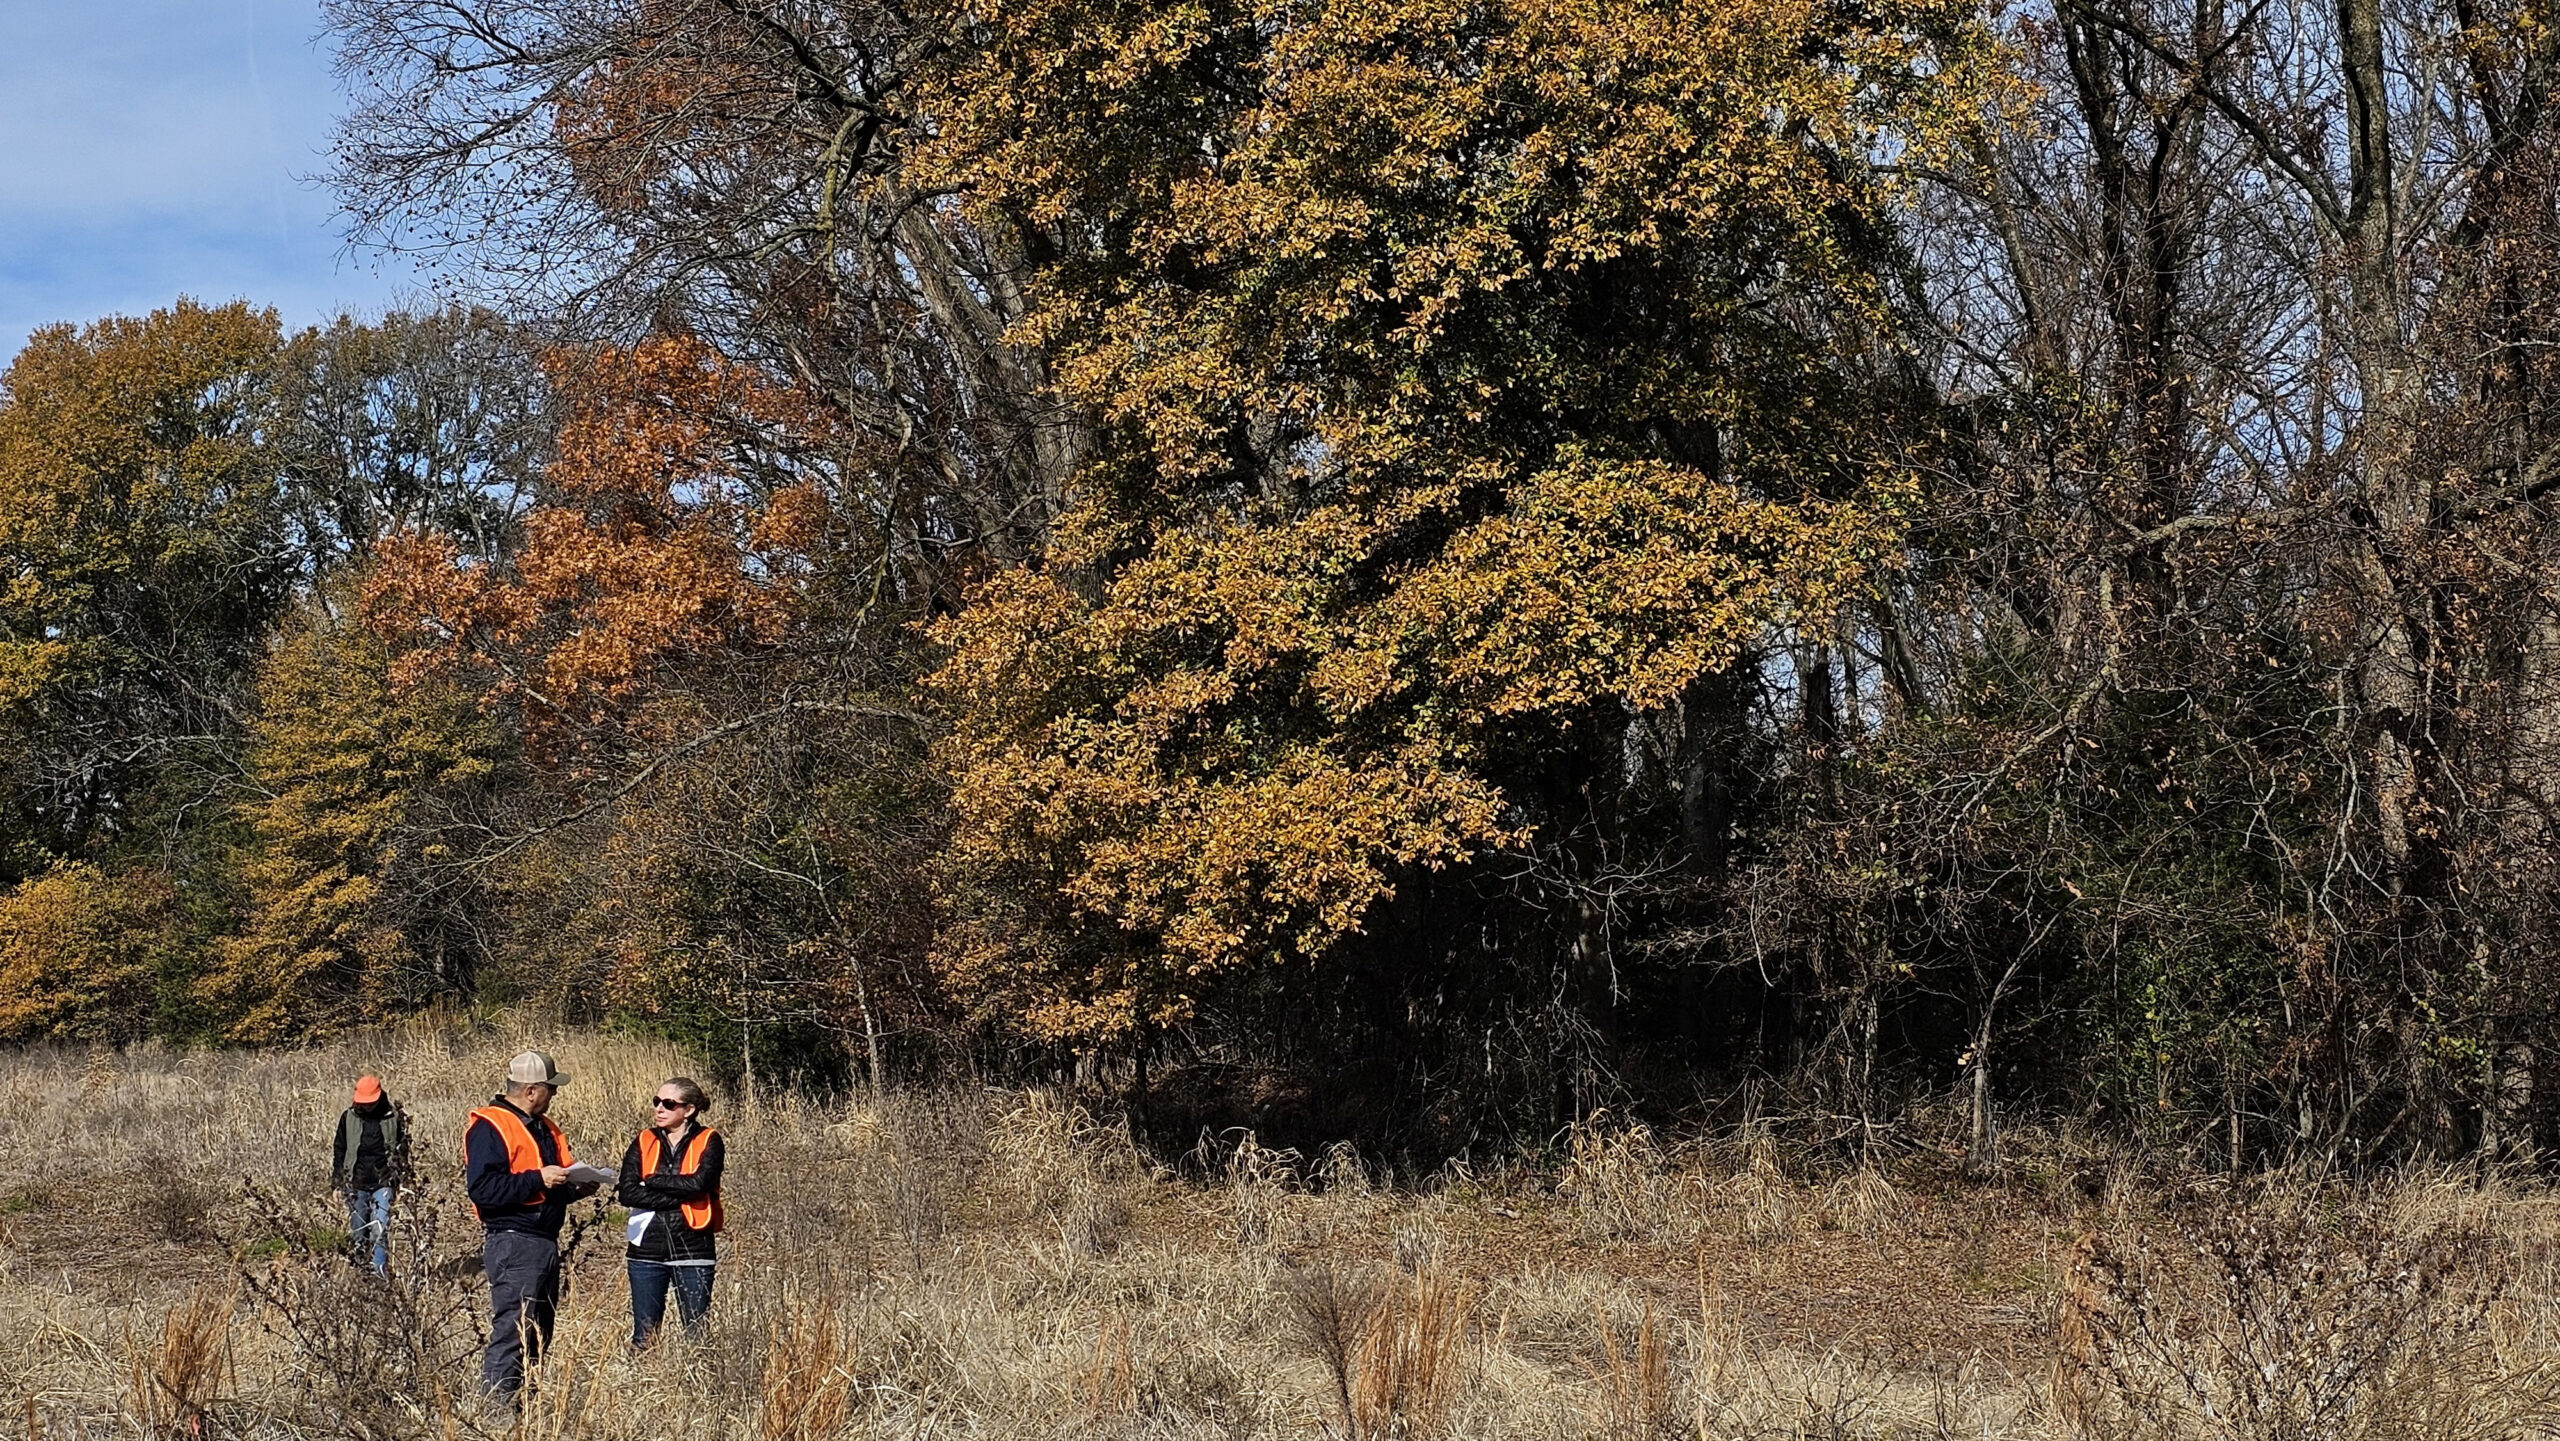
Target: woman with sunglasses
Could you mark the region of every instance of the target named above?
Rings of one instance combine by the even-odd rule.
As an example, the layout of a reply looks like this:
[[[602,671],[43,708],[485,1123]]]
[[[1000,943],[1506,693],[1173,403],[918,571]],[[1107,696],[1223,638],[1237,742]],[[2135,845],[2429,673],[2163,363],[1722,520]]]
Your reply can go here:
[[[669,1289],[674,1290],[680,1318],[688,1333],[698,1331],[709,1304],[716,1263],[715,1236],[721,1228],[720,1180],[725,1158],[722,1137],[702,1121],[710,1102],[702,1087],[688,1076],[662,1081],[652,1099],[652,1124],[640,1132],[622,1160],[617,1197],[632,1214],[626,1233],[634,1347],[647,1345],[663,1322]]]

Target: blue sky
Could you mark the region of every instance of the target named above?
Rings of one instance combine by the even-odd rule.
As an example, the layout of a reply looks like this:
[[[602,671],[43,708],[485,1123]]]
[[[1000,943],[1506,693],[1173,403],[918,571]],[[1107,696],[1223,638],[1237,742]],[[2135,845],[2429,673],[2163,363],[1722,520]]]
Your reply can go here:
[[[419,287],[404,265],[344,252],[330,194],[305,178],[326,168],[325,147],[340,101],[318,33],[317,0],[0,0],[0,361],[40,323],[149,311],[184,293],[215,304],[240,297],[277,308],[289,326],[317,323],[344,309],[375,312]]]

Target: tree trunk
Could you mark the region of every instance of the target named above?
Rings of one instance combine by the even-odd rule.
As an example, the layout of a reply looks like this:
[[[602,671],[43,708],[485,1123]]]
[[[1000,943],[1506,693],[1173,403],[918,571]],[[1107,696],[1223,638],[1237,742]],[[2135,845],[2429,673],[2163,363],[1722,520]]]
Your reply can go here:
[[[873,1011],[869,1004],[864,970],[858,955],[849,956],[849,965],[866,1044],[867,1084],[876,1096],[883,1085],[884,1071],[881,1041]]]
[[[1986,1177],[1996,1173],[1999,1164],[1997,1120],[1993,1108],[1991,1087],[1992,1041],[1997,1008],[2022,966],[2025,956],[2023,952],[2012,959],[1985,1000],[1973,1037],[1970,1133],[1966,1169],[1971,1176]]]

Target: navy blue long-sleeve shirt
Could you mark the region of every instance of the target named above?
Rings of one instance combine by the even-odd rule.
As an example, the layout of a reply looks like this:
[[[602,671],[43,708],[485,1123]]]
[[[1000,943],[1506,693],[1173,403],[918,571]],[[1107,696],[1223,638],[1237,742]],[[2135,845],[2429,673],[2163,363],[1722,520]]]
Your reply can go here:
[[[487,1231],[533,1234],[557,1241],[570,1203],[595,1193],[595,1184],[555,1187],[537,1204],[532,1198],[545,1190],[539,1172],[512,1172],[505,1137],[484,1119],[475,1115],[465,1128],[466,1191]],[[526,1125],[543,1165],[563,1165],[550,1127],[510,1104],[503,1095],[492,1098],[492,1103],[515,1113]]]

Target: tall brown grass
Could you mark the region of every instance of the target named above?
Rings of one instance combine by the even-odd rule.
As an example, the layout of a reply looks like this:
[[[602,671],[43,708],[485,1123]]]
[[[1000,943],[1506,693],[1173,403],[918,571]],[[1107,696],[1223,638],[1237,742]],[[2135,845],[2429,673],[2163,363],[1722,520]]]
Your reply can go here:
[[[817,1305],[788,1315],[767,1334],[756,1430],[761,1441],[821,1441],[841,1435],[852,1411],[854,1379],[834,1308]]]
[[[1648,1441],[1674,1433],[1674,1411],[1667,1349],[1652,1305],[1648,1300],[1633,1336],[1622,1343],[1619,1329],[1604,1312],[1596,1313],[1597,1328],[1604,1345],[1605,1364],[1594,1369],[1599,1391],[1598,1431],[1610,1441]]]
[[[205,1436],[217,1408],[226,1404],[232,1381],[230,1331],[235,1297],[228,1289],[205,1285],[165,1313],[157,1338],[126,1336],[128,1379],[126,1415],[139,1435],[158,1441]]]
[[[1352,1437],[1437,1437],[1446,1431],[1454,1406],[1466,1383],[1464,1350],[1475,1296],[1473,1286],[1434,1267],[1413,1274],[1408,1283],[1392,1283],[1368,1312],[1351,1369],[1348,1412]]]
[[[657,1079],[700,1069],[664,1045],[502,1021],[469,1032],[419,1026],[316,1050],[237,1055],[31,1051],[0,1058],[0,1414],[47,1441],[222,1436],[248,1441],[817,1441],[920,1436],[1744,1441],[1909,1438],[2297,1441],[2560,1437],[2560,1224],[2543,1191],[2419,1176],[2353,1193],[2301,1184],[2167,1204],[2173,1189],[2084,1166],[2092,1181],[1979,1192],[1923,1168],[1827,1177],[1758,1131],[1684,1147],[1600,1118],[1563,1136],[1557,1167],[1451,1168],[1423,1189],[1393,1187],[1347,1146],[1306,1158],[1234,1132],[1173,1167],[1141,1154],[1124,1127],[1054,1094],[961,1090],[820,1100],[777,1092],[714,1112],[730,1140],[729,1234],[708,1327],[631,1352],[616,1225],[599,1202],[580,1206],[558,1334],[519,1411],[482,1405],[472,1387],[486,1322],[475,1224],[459,1194],[455,1137],[514,1049],[540,1043],[575,1077],[555,1110],[583,1157],[613,1164]],[[354,1263],[325,1177],[328,1133],[352,1076],[373,1070],[412,1113],[425,1177],[400,1198],[388,1281]]]

